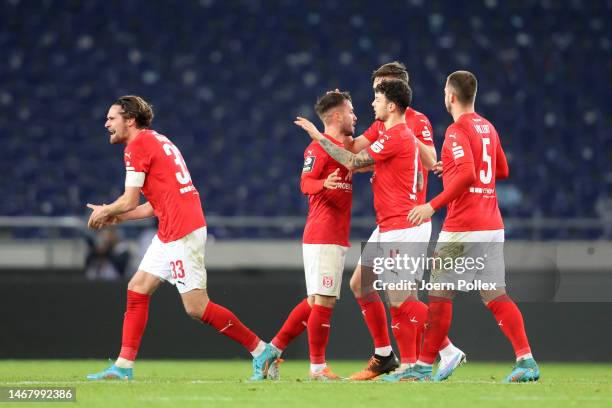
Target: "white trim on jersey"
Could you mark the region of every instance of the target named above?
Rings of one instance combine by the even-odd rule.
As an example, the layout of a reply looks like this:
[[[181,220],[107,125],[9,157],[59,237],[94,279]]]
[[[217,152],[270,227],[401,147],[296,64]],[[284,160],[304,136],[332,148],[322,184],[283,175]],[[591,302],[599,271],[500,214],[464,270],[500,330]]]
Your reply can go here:
[[[125,187],[142,187],[144,186],[145,178],[145,172],[126,171]]]

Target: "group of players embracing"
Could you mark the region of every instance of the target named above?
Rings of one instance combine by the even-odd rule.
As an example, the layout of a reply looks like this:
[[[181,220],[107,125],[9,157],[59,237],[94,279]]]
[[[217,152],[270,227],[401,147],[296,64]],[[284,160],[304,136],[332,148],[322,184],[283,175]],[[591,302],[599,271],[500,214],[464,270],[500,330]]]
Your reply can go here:
[[[300,190],[309,198],[309,211],[303,237],[303,255],[307,296],[292,309],[277,335],[266,344],[226,308],[211,301],[207,295],[204,256],[206,223],[198,193],[179,150],[168,138],[150,129],[153,113],[150,105],[139,96],[123,96],[110,106],[105,125],[110,134],[110,142],[125,144],[126,181],[124,194],[109,205],[87,205],[93,210],[88,225],[95,229],[130,220],[157,216],[160,227],[128,287],[121,351],[116,361],[106,370],[87,376],[92,380],[133,378],[133,367],[147,320],[150,297],[164,280],[176,285],[188,314],[243,345],[253,355],[253,381],[280,379],[281,354],[292,340],[307,330],[310,356],[310,379],[326,381],[342,380],[325,362],[333,308],[339,296],[349,239],[353,172],[370,172],[377,225],[364,247],[350,284],[374,344],[373,354],[364,370],[350,376],[351,380],[416,381],[445,381],[467,358],[448,338],[456,280],[488,283],[479,294],[515,350],[516,364],[504,382],[538,381],[540,373],[528,343],[521,312],[505,291],[505,271],[503,257],[504,228],[495,191],[495,181],[509,177],[508,164],[494,125],[474,111],[477,86],[476,76],[467,71],[456,71],[448,76],[444,87],[445,105],[454,122],[447,128],[441,152],[441,161],[437,161],[431,124],[426,116],[412,108],[412,93],[406,68],[400,62],[390,62],[372,72],[375,121],[361,136],[354,137],[356,121],[350,94],[337,89],[320,96],[314,108],[325,128],[321,133],[311,121],[298,116],[295,121],[313,140],[305,151]],[[431,281],[442,284],[428,291],[428,305],[419,300],[416,285],[403,285],[414,289],[389,290],[384,294],[390,309],[392,332],[399,350],[399,360],[391,346],[385,304],[372,282],[379,277],[372,273],[376,257],[420,257],[426,252],[431,236],[431,216],[444,206],[448,211],[433,256],[481,257],[483,268],[462,271],[460,276],[451,268],[432,269]],[[423,267],[408,272],[391,269],[382,274],[386,282],[417,283],[423,279]],[[426,196],[428,171],[442,175],[444,190],[428,202]],[[440,359],[435,375],[432,368],[439,354]],[[139,205],[141,191],[148,201]]]

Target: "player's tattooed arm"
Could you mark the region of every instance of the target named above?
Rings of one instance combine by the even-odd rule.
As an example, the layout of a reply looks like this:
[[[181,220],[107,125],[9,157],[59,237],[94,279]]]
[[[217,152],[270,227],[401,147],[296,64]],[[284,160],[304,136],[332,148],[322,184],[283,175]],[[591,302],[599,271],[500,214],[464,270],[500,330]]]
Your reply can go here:
[[[375,163],[374,159],[370,156],[368,152],[364,150],[357,154],[352,153],[338,146],[329,140],[327,139],[322,139],[318,142],[324,150],[335,160],[346,167],[347,169],[352,170],[370,166]]]

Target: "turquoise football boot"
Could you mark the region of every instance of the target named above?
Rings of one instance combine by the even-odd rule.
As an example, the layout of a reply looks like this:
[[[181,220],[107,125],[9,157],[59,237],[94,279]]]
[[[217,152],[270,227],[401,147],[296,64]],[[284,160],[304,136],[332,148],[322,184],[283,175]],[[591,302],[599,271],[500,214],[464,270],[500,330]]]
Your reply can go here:
[[[534,382],[539,380],[540,376],[540,372],[539,368],[537,364],[533,358],[528,358],[517,361],[510,375],[506,377],[503,381],[505,383]]]
[[[133,368],[122,368],[115,366],[113,363],[110,367],[103,371],[96,373],[87,375],[87,379],[95,381],[100,380],[133,380]]]
[[[407,364],[401,364],[398,368],[388,374],[379,377],[380,380],[386,382],[400,382],[403,377],[410,370],[411,366]]]
[[[270,367],[280,356],[280,352],[269,344],[266,344],[264,351],[257,357],[253,358],[252,367],[253,365],[253,373],[250,379],[252,381],[261,381],[267,378]]]
[[[432,366],[423,366],[416,364],[411,368],[404,373],[400,381],[410,381],[417,382],[428,381],[432,381]]]

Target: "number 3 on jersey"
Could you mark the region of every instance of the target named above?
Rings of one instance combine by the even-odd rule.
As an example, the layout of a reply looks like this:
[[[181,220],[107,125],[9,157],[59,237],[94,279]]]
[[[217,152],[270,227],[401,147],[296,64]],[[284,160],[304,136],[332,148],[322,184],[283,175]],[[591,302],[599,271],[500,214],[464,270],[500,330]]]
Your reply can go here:
[[[483,161],[487,166],[486,171],[481,169],[479,174],[480,181],[484,184],[489,184],[492,179],[492,157],[487,153],[487,148],[490,144],[490,138],[483,137],[482,140],[483,145],[482,148],[482,157]]]
[[[164,152],[169,156],[174,156],[175,160],[174,161],[177,165],[179,167],[179,171],[175,173],[178,182],[183,185],[187,184],[191,182],[191,178],[183,158],[178,148],[172,144],[168,143],[164,143],[163,146]]]

